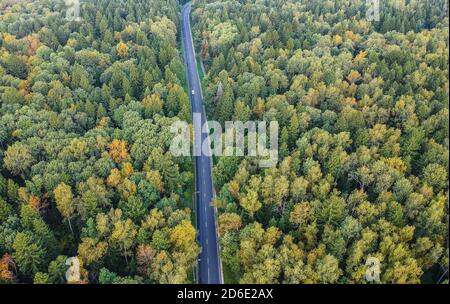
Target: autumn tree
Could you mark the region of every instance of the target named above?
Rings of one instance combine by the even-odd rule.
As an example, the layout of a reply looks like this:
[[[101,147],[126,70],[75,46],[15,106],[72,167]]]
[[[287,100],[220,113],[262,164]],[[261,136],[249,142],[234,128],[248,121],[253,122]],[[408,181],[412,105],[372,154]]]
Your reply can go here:
[[[73,215],[75,211],[75,206],[73,198],[73,195],[70,186],[66,185],[65,183],[61,183],[55,188],[54,192],[56,204],[57,207],[62,216],[68,221],[71,230],[73,234],[73,231],[70,219]]]

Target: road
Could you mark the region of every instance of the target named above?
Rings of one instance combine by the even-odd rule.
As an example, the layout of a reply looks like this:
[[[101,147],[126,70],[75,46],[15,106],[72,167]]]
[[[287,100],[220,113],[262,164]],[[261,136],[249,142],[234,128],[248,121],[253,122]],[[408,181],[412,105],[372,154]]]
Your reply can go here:
[[[213,189],[211,160],[210,153],[200,153],[201,149],[201,143],[209,140],[207,133],[202,133],[202,127],[206,121],[206,117],[203,106],[203,100],[200,81],[198,74],[189,17],[192,3],[188,3],[182,7],[182,37],[184,45],[184,56],[187,72],[187,76],[191,106],[193,115],[194,133],[195,138],[194,143],[194,151],[200,156],[195,156],[196,176],[197,225],[198,233],[198,239],[201,249],[198,265],[198,283],[203,284],[219,284],[223,283],[223,278],[219,252],[216,222],[216,210],[212,204],[214,193]]]

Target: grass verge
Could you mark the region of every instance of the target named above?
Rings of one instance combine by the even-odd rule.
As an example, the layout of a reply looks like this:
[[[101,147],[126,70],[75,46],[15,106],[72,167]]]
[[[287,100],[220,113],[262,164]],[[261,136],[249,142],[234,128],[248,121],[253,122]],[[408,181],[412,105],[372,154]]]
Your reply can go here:
[[[225,265],[223,265],[223,273],[224,283],[227,284],[238,284],[239,282],[238,277]]]

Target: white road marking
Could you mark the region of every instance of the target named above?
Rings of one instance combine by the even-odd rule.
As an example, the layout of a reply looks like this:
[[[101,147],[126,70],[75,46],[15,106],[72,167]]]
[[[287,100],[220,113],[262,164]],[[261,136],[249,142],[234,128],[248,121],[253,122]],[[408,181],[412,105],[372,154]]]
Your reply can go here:
[[[210,276],[210,270],[209,263],[209,259],[207,259],[208,271],[208,279]]]

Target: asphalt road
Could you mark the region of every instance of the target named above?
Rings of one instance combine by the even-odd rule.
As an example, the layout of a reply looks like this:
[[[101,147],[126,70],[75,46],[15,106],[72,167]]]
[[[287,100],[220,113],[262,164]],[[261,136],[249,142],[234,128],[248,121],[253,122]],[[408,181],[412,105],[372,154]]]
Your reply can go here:
[[[201,251],[198,263],[198,283],[203,284],[219,284],[223,283],[223,278],[218,246],[217,230],[216,225],[216,211],[212,204],[212,200],[214,195],[212,179],[211,160],[210,153],[200,153],[201,149],[201,144],[206,140],[209,142],[208,134],[200,132],[206,120],[206,118],[203,108],[203,100],[196,62],[189,17],[192,4],[188,3],[182,7],[182,37],[184,45],[185,54],[184,55],[187,72],[187,76],[191,106],[193,117],[197,114],[200,119],[194,119],[194,134],[198,134],[194,143],[194,151],[197,151],[199,156],[195,156],[196,166],[197,230],[198,228],[198,240],[201,247]],[[196,93],[192,94],[192,90]],[[201,137],[201,141],[197,140]]]

